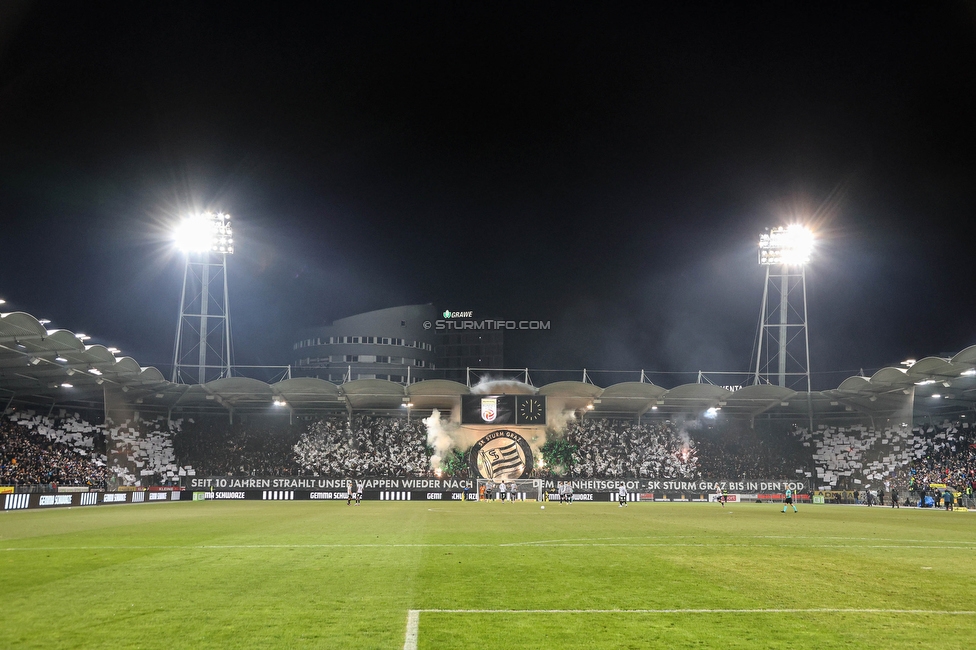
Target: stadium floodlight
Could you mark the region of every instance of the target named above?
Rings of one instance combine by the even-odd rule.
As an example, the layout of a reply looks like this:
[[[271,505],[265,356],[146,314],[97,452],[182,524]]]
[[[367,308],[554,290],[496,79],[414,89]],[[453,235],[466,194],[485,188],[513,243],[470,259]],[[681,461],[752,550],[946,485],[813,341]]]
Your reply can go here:
[[[48,319],[39,319],[38,322],[39,324],[44,325],[50,324],[52,322]]]
[[[174,240],[179,248],[188,253],[201,253],[212,252],[226,254],[234,254],[230,215],[220,212],[205,212],[188,216],[181,222],[174,234]]]
[[[967,369],[969,370],[962,371],[959,376],[976,376],[976,369]]]
[[[66,383],[61,383],[61,387],[64,388],[71,388],[74,386],[70,383],[64,382]]]
[[[55,361],[62,363],[67,363],[68,360],[59,354],[55,357]]]
[[[227,258],[235,252],[230,214],[208,211],[187,216],[174,232],[174,241],[187,255],[174,352],[172,382],[177,383],[186,381],[200,383],[231,376],[232,352],[227,270]]]
[[[3,299],[0,299],[0,305],[2,305],[6,303],[7,302]]]
[[[814,246],[814,234],[807,228],[798,224],[794,224],[787,227],[772,228],[760,236],[759,247],[759,264],[765,266],[772,266],[785,265],[796,266],[803,265],[809,262]]]
[[[809,356],[809,336],[807,324],[807,303],[805,281],[805,266],[809,263],[815,244],[815,236],[810,229],[800,224],[793,224],[769,229],[759,237],[759,264],[767,270],[755,356],[754,384],[767,383],[797,390],[805,388],[808,394],[811,390],[811,380]],[[812,427],[812,405],[810,412]]]
[[[76,332],[75,337],[80,340],[83,341],[89,340],[91,337],[85,334],[81,333],[77,333]]]

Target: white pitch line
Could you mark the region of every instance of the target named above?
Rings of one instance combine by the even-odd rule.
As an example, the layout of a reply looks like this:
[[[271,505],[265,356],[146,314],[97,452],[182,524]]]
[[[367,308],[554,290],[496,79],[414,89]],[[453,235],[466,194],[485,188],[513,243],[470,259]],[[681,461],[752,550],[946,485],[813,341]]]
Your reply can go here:
[[[417,650],[418,644],[420,613],[456,614],[657,614],[661,615],[684,614],[835,614],[839,613],[858,614],[910,615],[975,615],[976,611],[947,610],[901,609],[844,608],[763,608],[741,609],[704,608],[692,609],[525,609],[521,610],[509,609],[409,609],[403,650]]]
[[[417,650],[418,643],[419,621],[421,610],[408,610],[405,639],[403,650]]]
[[[976,611],[960,610],[891,609],[869,608],[762,608],[742,609],[720,608],[652,609],[525,609],[521,610],[509,609],[435,609],[410,610],[411,612],[457,614],[727,614],[744,614],[763,613],[786,614],[811,613],[845,613],[892,614],[975,615]]]
[[[586,547],[613,548],[782,548],[805,549],[933,549],[928,545],[888,544],[764,544],[742,543],[617,543],[549,542],[527,546],[523,545],[478,543],[466,544],[429,543],[405,544],[273,544],[229,545],[148,545],[60,546],[28,547],[0,547],[0,552],[27,551],[143,550],[235,550],[258,549],[399,548],[563,548]],[[940,545],[937,549],[976,550],[976,544]]]

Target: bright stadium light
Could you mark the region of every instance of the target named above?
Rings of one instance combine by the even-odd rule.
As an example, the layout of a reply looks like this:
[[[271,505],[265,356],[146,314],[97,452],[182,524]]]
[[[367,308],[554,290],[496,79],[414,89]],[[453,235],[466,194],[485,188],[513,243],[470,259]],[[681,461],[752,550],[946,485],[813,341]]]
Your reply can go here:
[[[212,252],[224,254],[233,254],[233,247],[232,228],[230,222],[230,214],[206,212],[187,216],[180,224],[174,234],[174,239],[178,247],[182,250],[189,253],[199,253]]]
[[[815,241],[814,232],[801,224],[792,224],[788,226],[768,229],[760,235],[758,253],[760,266],[765,268],[765,285],[761,310],[757,344],[755,348],[756,362],[753,384],[775,383],[782,387],[796,389],[805,387],[807,392],[811,391],[809,336],[807,324],[807,296],[805,282],[805,267],[810,261]]]
[[[785,265],[794,266],[803,265],[809,262],[814,245],[814,234],[807,228],[797,223],[784,228],[780,227],[771,229],[760,236],[759,247],[759,264],[765,266],[772,266]]]
[[[232,373],[232,353],[227,270],[228,257],[234,253],[234,241],[230,215],[222,212],[204,212],[186,216],[174,233],[174,241],[186,254],[183,286],[174,352],[172,371],[172,382],[195,381],[202,384],[213,379],[230,377]]]

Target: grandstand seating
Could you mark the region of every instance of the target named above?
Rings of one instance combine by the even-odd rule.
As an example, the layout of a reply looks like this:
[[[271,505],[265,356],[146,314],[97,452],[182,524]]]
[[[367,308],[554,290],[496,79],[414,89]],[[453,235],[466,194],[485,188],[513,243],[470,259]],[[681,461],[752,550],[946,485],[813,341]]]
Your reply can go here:
[[[434,476],[424,420],[362,415],[304,420],[291,425],[279,417],[252,417],[234,424],[217,417],[188,417],[168,422],[164,417],[98,424],[64,412],[46,417],[31,411],[9,411],[0,422],[0,485],[47,484],[101,486],[176,484],[186,475],[285,476],[289,475],[423,477]],[[806,479],[815,489],[878,490],[885,486],[907,492],[910,487],[944,482],[962,490],[976,482],[976,428],[964,421],[918,426],[897,425],[876,429],[865,426],[819,426],[812,430],[779,422],[757,423],[753,429],[740,419],[721,422],[659,420],[637,424],[630,420],[591,418],[570,421],[563,432],[549,432],[549,440],[561,440],[570,451],[565,464],[549,462],[533,476],[592,478],[769,479]]]

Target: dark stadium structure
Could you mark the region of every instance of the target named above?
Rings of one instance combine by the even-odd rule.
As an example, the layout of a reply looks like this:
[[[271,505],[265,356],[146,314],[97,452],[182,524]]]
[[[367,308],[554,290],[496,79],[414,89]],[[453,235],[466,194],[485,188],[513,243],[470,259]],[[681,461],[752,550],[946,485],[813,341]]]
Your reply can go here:
[[[229,415],[280,411],[291,416],[364,412],[375,414],[417,416],[429,414],[433,409],[449,410],[459,405],[462,396],[472,393],[471,373],[467,383],[438,379],[419,379],[408,384],[382,379],[357,379],[337,382],[311,377],[296,377],[271,384],[239,375],[193,385],[170,382],[154,367],[142,367],[132,357],[117,357],[103,345],[87,345],[70,330],[49,330],[32,315],[21,312],[0,314],[0,398],[7,406],[28,406],[45,411],[63,408],[102,412],[109,417],[115,409],[158,415],[223,413]],[[705,382],[664,387],[645,381],[625,381],[602,387],[590,382],[584,370],[577,381],[557,381],[527,388],[540,395],[558,399],[589,418],[663,418],[686,414],[694,417],[715,408],[725,417],[826,421],[882,421],[892,418],[936,418],[971,413],[976,402],[976,346],[968,347],[950,358],[926,357],[908,368],[886,367],[867,377],[849,377],[835,389],[803,393],[768,384],[746,386],[735,390]],[[503,370],[480,369],[480,375],[501,379],[512,376]],[[531,385],[529,370],[521,378]]]
[[[4,509],[132,502],[126,490],[177,490],[195,498],[289,499],[341,499],[350,476],[366,482],[365,498],[384,500],[469,499],[487,481],[518,479],[520,499],[543,499],[565,478],[570,478],[580,500],[611,501],[624,485],[631,500],[709,501],[718,486],[731,487],[739,500],[768,500],[787,488],[805,493],[804,498],[858,500],[858,494],[894,489],[921,500],[931,485],[951,484],[961,492],[976,487],[973,397],[976,393],[976,345],[950,358],[927,357],[906,368],[884,368],[870,377],[849,377],[835,389],[805,393],[767,384],[732,387],[713,385],[702,372],[698,382],[663,387],[641,378],[598,386],[584,370],[575,377],[534,385],[532,377],[552,377],[555,371],[465,368],[465,382],[431,378],[400,382],[371,377],[335,382],[313,377],[294,377],[271,383],[237,375],[194,385],[169,382],[162,373],[66,330],[49,330],[29,313],[0,313],[0,396],[4,401],[0,430],[0,486],[6,490]],[[81,491],[82,497],[61,496],[63,491]]]

